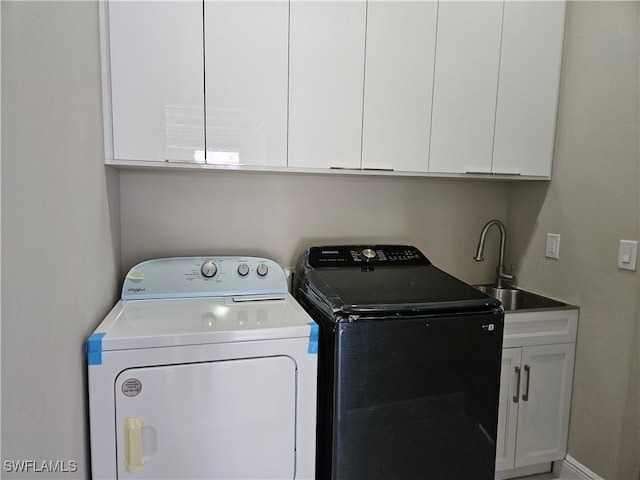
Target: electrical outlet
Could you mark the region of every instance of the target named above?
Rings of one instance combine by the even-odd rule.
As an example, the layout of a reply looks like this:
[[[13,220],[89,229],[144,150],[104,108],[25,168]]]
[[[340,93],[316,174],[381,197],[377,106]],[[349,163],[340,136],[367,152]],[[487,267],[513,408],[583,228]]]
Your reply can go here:
[[[548,233],[546,241],[546,254],[545,254],[547,258],[558,259],[559,255],[560,235],[558,234],[554,234]]]

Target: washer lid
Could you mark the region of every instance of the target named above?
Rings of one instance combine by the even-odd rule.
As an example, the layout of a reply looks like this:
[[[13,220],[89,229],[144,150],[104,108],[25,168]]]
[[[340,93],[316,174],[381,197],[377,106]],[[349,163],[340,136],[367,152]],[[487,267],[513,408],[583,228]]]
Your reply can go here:
[[[99,336],[101,343],[101,351],[156,347],[236,342],[290,338],[309,338],[313,322],[289,294],[278,297],[258,296],[253,298],[244,296],[238,301],[232,297],[218,298],[170,299],[119,301],[92,337]]]
[[[499,302],[469,285],[455,278],[432,265],[427,266],[385,267],[367,268],[321,269],[314,272],[310,288],[318,297],[323,298],[337,311],[345,313],[362,313],[398,311],[424,311],[484,308],[495,308],[499,306]]]
[[[326,312],[349,314],[368,314],[398,312],[431,312],[499,308],[500,302],[432,265],[424,255],[414,247],[403,245],[368,245],[346,246],[312,247],[298,262],[296,274],[301,277],[302,289],[309,299]]]

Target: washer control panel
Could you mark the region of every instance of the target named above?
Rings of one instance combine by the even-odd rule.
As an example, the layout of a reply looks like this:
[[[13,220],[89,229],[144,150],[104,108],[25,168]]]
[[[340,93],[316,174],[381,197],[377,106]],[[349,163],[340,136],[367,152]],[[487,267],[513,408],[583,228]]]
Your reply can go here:
[[[121,296],[122,300],[158,298],[175,298],[219,296],[264,295],[280,295],[288,293],[286,276],[283,269],[275,262],[266,258],[231,256],[212,256],[210,257],[181,257],[154,259],[139,263],[128,272],[125,279]]]
[[[429,261],[416,247],[405,245],[341,245],[335,246],[310,247],[308,261],[311,267],[336,267],[373,266],[396,266],[419,265],[430,265]]]

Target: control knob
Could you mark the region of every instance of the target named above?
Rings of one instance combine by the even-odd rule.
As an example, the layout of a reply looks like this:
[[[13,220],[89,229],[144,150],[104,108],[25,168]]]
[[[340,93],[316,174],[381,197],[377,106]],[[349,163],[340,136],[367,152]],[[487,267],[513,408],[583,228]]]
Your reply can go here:
[[[241,264],[238,268],[238,270],[237,271],[240,276],[244,277],[248,275],[249,271],[249,266],[246,264]]]
[[[256,271],[259,276],[263,277],[267,275],[269,270],[266,264],[259,264]]]
[[[202,275],[206,278],[211,278],[215,276],[217,272],[217,267],[214,262],[209,260],[202,265],[201,270]]]
[[[376,251],[370,248],[365,248],[362,252],[363,256],[368,259],[372,259],[376,257]]]

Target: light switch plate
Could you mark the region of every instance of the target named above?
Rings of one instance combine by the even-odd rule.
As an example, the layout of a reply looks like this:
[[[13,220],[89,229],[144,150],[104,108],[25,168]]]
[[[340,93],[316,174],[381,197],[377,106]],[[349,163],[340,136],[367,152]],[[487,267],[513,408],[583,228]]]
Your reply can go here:
[[[638,242],[629,240],[620,240],[619,244],[618,263],[618,268],[627,270],[636,271],[636,266],[637,254]]]
[[[556,234],[548,233],[546,243],[546,251],[545,256],[548,258],[558,259],[559,255],[560,235]]]

